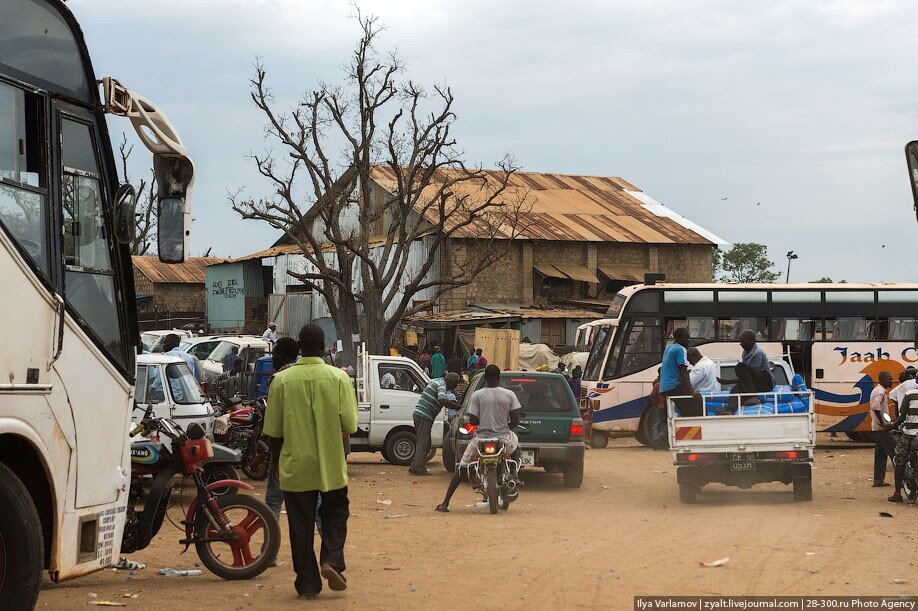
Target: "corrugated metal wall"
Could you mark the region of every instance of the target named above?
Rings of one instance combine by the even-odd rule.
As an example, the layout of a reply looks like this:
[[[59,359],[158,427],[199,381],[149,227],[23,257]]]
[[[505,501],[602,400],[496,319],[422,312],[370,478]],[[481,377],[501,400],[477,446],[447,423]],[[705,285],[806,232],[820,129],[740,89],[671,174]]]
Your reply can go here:
[[[532,343],[539,343],[541,340],[541,319],[523,319],[520,324],[520,338],[529,338]]]
[[[407,279],[414,277],[430,257],[430,252],[434,239],[431,235],[412,242],[408,252],[408,261],[403,276],[395,280],[395,285],[400,289],[387,311],[387,315],[393,316],[403,293],[401,289],[406,283]],[[295,284],[296,280],[287,274],[288,270],[298,273],[317,270],[304,256],[295,254],[279,255],[275,260],[274,273],[274,293],[285,293],[288,284]],[[312,306],[312,319],[324,318],[331,316],[324,298],[316,294]],[[439,276],[439,252],[434,255],[434,261],[426,278],[428,280]],[[413,296],[413,300],[427,300],[435,294],[436,289],[432,287],[424,290]],[[371,248],[371,257],[378,261],[382,256],[383,247]],[[334,265],[336,258],[333,253],[326,253],[325,258],[328,265]],[[355,280],[353,290],[358,291],[362,290],[362,281],[359,275]]]
[[[312,294],[291,293],[289,294],[273,294],[269,296],[268,319],[277,323],[277,332],[279,336],[297,337],[300,329],[312,320]]]
[[[243,263],[223,263],[209,266],[205,268],[205,290],[208,325],[215,330],[230,330],[244,327],[245,321],[245,291],[243,281]]]

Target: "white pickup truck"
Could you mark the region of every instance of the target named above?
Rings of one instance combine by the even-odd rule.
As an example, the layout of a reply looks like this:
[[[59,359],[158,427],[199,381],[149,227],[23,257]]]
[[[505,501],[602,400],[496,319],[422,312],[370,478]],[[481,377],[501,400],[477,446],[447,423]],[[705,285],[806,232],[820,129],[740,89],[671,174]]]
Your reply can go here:
[[[811,470],[815,445],[815,420],[812,391],[791,391],[789,386],[778,385],[773,392],[750,395],[728,395],[724,393],[713,393],[702,397],[702,416],[684,416],[680,414],[679,398],[668,398],[667,403],[669,441],[682,503],[694,503],[698,492],[708,482],[748,488],[757,483],[777,481],[793,485],[795,501],[812,501]],[[736,406],[752,397],[759,401],[755,404]]]
[[[428,377],[416,362],[406,357],[369,355],[363,349],[358,353],[356,385],[358,404],[358,431],[350,437],[350,451],[381,452],[386,461],[396,465],[407,466],[413,462],[416,446],[416,437],[413,419],[413,413],[421,394],[429,381]],[[431,448],[426,459],[430,460],[435,453],[435,448],[441,447],[446,426],[445,412],[441,411],[434,423],[431,433]]]

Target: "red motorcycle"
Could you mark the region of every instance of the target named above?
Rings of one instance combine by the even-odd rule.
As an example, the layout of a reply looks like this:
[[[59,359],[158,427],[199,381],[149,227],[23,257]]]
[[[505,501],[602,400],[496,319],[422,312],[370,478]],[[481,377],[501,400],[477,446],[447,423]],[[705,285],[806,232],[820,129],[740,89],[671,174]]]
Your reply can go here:
[[[227,447],[241,452],[241,458],[238,465],[247,476],[254,480],[265,480],[268,476],[271,460],[270,448],[261,437],[264,421],[264,417],[266,405],[264,399],[260,399],[252,405],[244,406],[240,403],[231,406],[223,413],[228,415],[229,427],[225,432],[218,434],[215,429],[214,441]]]
[[[237,480],[222,480],[206,484],[202,476],[202,464],[214,456],[213,448],[202,427],[196,423],[191,424],[186,434],[173,420],[151,417],[152,404],[147,410],[142,421],[129,433],[132,438],[139,434],[151,439],[131,444],[132,474],[125,530],[120,551],[125,554],[146,548],[162,526],[168,508],[175,475],[180,474],[192,480],[197,494],[187,509],[184,520],[185,538],[180,541],[187,548],[193,544],[205,568],[225,579],[248,579],[259,575],[274,562],[280,546],[280,533],[277,520],[272,511],[258,499],[241,494],[216,495],[213,491],[233,487],[253,490],[253,486]],[[169,439],[168,443],[159,442],[160,435]],[[151,475],[152,481],[145,492],[145,478],[148,482]]]

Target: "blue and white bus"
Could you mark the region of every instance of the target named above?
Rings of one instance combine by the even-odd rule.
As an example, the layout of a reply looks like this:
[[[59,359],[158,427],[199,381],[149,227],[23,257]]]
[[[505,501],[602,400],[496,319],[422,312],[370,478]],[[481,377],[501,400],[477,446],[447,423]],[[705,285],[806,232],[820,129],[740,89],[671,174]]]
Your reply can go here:
[[[844,433],[860,439],[869,430],[868,399],[880,371],[890,371],[895,381],[907,366],[918,366],[918,350],[915,345],[918,316],[918,284],[664,284],[627,286],[616,295],[604,319],[596,321],[591,350],[584,372],[581,398],[593,411],[593,429],[610,432],[633,432],[640,441],[646,440],[647,407],[664,349],[679,326],[689,328],[693,343],[710,359],[738,359],[742,353],[737,339],[743,331],[753,330],[768,357],[788,359],[815,394],[818,430]]]

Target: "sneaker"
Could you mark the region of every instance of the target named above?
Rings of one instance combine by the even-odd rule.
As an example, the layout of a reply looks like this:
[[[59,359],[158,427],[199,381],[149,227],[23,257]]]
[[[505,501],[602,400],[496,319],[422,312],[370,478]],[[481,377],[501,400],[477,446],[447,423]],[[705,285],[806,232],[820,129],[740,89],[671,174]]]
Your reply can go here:
[[[887,482],[874,482],[871,486],[877,488],[882,487],[887,487],[891,485]]]
[[[900,493],[896,492],[887,499],[889,503],[901,503],[903,502],[903,498]]]
[[[323,578],[325,578],[328,583],[329,588],[334,591],[344,591],[347,587],[347,582],[343,574],[329,564],[323,564],[320,571]]]

